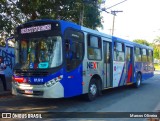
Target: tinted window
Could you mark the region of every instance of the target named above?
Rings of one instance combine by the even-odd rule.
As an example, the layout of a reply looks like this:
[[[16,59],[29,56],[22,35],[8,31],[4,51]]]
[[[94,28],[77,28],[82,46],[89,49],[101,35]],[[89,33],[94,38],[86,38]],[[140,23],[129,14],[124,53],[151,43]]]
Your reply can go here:
[[[83,33],[73,29],[67,29],[65,33],[65,53],[66,63],[66,67],[67,71],[70,71],[76,68],[82,61],[84,53],[84,44],[83,40],[84,36],[83,38]]]

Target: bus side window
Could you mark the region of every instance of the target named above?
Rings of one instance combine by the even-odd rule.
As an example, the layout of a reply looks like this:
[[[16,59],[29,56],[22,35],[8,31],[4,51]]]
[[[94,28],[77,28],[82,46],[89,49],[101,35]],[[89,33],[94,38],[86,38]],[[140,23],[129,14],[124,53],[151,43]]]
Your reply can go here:
[[[117,61],[124,61],[124,44],[118,42],[114,42],[114,60]]]
[[[147,62],[147,50],[146,49],[142,49],[142,62]]]
[[[135,52],[135,62],[141,62],[142,60],[141,54],[142,56],[141,48],[135,47],[134,51],[135,50],[134,54]]]
[[[88,50],[87,48],[88,52],[88,59],[91,60],[101,60],[102,58],[101,46],[101,42],[100,39],[101,41],[100,37],[99,37],[92,35],[88,35],[88,41],[87,39],[88,45]]]
[[[69,41],[70,40],[66,39],[65,44],[65,51],[67,51],[68,52],[70,48]]]
[[[64,51],[66,60],[66,70],[69,71],[70,71],[76,68],[82,61],[84,53],[84,40],[83,33],[79,31],[72,29],[74,30],[70,29],[67,29],[65,33],[65,41],[64,45],[65,47]]]
[[[148,55],[147,53],[148,57],[148,62],[152,62],[153,58],[153,51],[152,50],[148,50]]]
[[[72,58],[72,54],[70,42],[72,40],[66,39],[65,42],[65,48],[66,58],[71,60]]]

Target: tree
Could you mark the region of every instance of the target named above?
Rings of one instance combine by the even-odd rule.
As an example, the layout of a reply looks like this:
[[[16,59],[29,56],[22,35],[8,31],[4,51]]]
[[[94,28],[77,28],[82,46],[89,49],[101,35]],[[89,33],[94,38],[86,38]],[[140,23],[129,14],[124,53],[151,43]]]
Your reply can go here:
[[[149,46],[151,44],[145,40],[141,39],[136,39],[132,41],[134,42],[145,45]]]
[[[101,20],[99,8],[101,1],[102,0],[1,0],[0,5],[0,30],[3,30],[8,32],[9,33],[18,25],[24,23],[24,22],[37,19],[50,18],[57,20],[58,19],[70,21],[74,22],[78,24],[80,19],[80,15],[84,10],[84,14],[83,18],[84,22],[84,26],[95,29],[96,27],[101,26]]]
[[[154,57],[158,59],[160,59],[160,37],[156,37],[158,38],[154,39],[153,43],[154,51]]]
[[[13,28],[18,25],[21,21],[21,18],[19,16],[21,15],[20,10],[16,7],[16,3],[18,3],[14,0],[1,0],[0,5],[0,31],[6,32],[9,33],[9,36],[12,32],[13,34]]]
[[[153,44],[154,42],[155,49],[156,49],[160,50],[160,37],[158,36],[155,40],[154,38]]]
[[[102,27],[101,21],[102,17],[101,18],[100,13],[98,9],[98,6],[97,6],[93,4],[89,4],[91,5],[86,5],[84,11],[85,9],[84,20],[84,24],[85,26],[90,28],[95,29],[98,27]]]

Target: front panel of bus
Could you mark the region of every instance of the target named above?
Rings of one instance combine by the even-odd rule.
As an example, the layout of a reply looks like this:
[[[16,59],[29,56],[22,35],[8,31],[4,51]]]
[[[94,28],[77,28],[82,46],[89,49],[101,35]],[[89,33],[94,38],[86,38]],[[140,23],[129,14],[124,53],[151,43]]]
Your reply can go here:
[[[15,65],[13,78],[12,85],[12,93],[16,95],[21,95],[33,97],[44,97],[48,98],[51,97],[55,98],[64,97],[64,90],[63,85],[59,82],[64,78],[63,73],[63,67],[62,69],[63,63],[62,41],[62,40],[60,23],[56,22],[47,22],[42,21],[38,22],[31,22],[23,25],[17,28],[16,39],[16,65]],[[53,88],[54,84],[56,86]]]

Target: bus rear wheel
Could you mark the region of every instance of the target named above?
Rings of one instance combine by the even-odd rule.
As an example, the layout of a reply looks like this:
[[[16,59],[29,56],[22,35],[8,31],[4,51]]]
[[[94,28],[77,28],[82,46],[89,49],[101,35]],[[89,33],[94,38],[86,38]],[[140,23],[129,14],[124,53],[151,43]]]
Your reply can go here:
[[[140,88],[141,84],[142,78],[140,73],[137,74],[136,83],[134,83],[134,87],[138,88],[139,86]]]
[[[87,93],[86,97],[88,101],[92,101],[95,100],[98,94],[98,89],[99,91],[98,86],[98,84],[95,79],[91,79],[88,89],[88,95]]]

